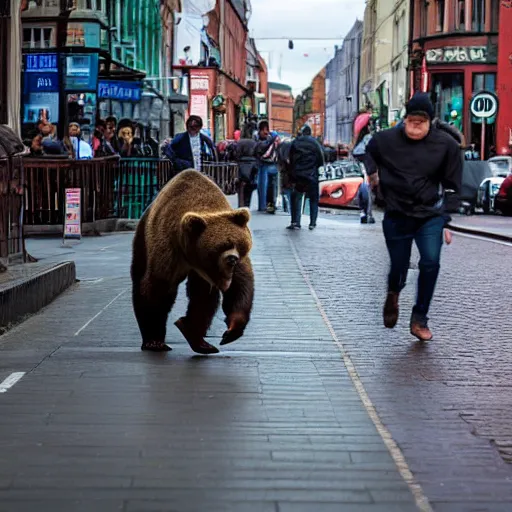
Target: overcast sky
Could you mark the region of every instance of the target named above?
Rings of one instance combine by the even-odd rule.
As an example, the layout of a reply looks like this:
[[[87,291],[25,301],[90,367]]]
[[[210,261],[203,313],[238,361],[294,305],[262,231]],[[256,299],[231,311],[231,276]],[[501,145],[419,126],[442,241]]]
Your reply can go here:
[[[342,40],[357,19],[363,20],[364,8],[364,0],[251,0],[252,8],[252,15],[249,25],[251,37],[255,38],[258,49],[269,66],[269,79],[290,85],[295,96],[309,85],[312,79],[333,56],[335,44],[341,45]],[[257,38],[276,38],[274,37],[307,38],[334,38],[327,40],[294,40],[294,50],[288,50],[288,40],[261,40]],[[279,67],[281,72],[279,77]]]

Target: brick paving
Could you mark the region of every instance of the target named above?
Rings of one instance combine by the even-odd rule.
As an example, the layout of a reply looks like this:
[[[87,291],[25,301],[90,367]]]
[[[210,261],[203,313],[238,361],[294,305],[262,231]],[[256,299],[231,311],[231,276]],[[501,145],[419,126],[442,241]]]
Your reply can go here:
[[[81,282],[44,310],[0,339],[0,381],[12,372],[25,370],[28,374],[0,398],[0,511],[140,511],[249,512],[416,511],[412,496],[363,406],[292,252],[294,247],[337,335],[347,350],[381,418],[404,453],[405,457],[436,511],[495,512],[510,510],[512,470],[491,440],[503,447],[512,444],[512,394],[507,340],[512,339],[506,296],[510,289],[498,274],[511,249],[502,245],[455,236],[454,244],[445,251],[441,279],[431,317],[436,339],[421,350],[407,334],[408,307],[412,305],[414,269],[404,295],[402,320],[394,332],[381,327],[381,309],[387,259],[379,225],[360,226],[354,216],[321,219],[317,231],[286,232],[284,216],[254,215],[253,225],[255,240],[253,257],[257,280],[255,314],[244,338],[212,358],[193,355],[172,323],[185,311],[183,292],[169,320],[168,340],[175,350],[168,354],[141,354],[139,336],[130,303],[128,270],[131,234],[88,239],[63,255],[51,241],[30,241],[29,251],[49,262],[74,259]],[[211,329],[212,342],[217,344],[224,327],[219,315]],[[117,296],[115,301],[79,333],[75,334]]]
[[[171,323],[184,313],[185,303],[182,292],[170,319],[168,339],[174,350],[168,354],[141,353],[139,335],[131,308],[128,277],[131,235],[117,235],[88,240],[63,255],[50,241],[31,241],[30,251],[50,262],[64,257],[74,259],[80,284],[62,295],[46,309],[0,339],[0,379],[15,371],[29,372],[13,388],[0,396],[0,511],[106,511],[253,512],[350,511],[359,512],[416,510],[413,497],[358,397],[326,325],[299,270],[283,231],[284,217],[255,217],[255,244],[253,258],[257,281],[255,314],[245,337],[213,358],[194,355]],[[210,334],[217,345],[224,328],[221,315],[215,321]],[[117,297],[113,303],[81,331],[82,326]],[[276,242],[265,238],[272,231]]]
[[[509,350],[512,331],[510,322],[511,282],[504,264],[511,258],[511,247],[455,235],[453,244],[444,249],[440,279],[431,313],[431,323],[436,339],[422,347],[413,341],[408,332],[408,321],[414,298],[418,253],[414,252],[408,284],[401,299],[401,318],[394,332],[382,327],[381,312],[388,261],[380,226],[360,226],[355,222],[346,221],[338,227],[326,226],[312,233],[293,233],[289,235],[298,250],[305,269],[339,337],[348,351],[380,416],[402,449],[409,464],[435,509],[445,511],[509,511],[512,500],[512,468],[510,464],[512,449],[512,357]]]

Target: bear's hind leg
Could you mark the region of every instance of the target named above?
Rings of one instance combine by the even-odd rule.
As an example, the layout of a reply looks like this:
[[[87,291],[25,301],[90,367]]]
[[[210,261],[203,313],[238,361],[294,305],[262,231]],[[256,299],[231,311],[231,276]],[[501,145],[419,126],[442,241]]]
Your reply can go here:
[[[175,324],[181,332],[194,352],[206,355],[220,352],[217,348],[205,341],[204,338],[210,326],[219,304],[219,291],[211,286],[195,272],[190,271],[187,282],[187,294],[189,299],[189,303],[186,316],[179,319]]]
[[[252,309],[254,296],[254,276],[250,259],[246,258],[245,260],[239,263],[235,269],[231,286],[224,295],[222,308],[226,316],[226,324],[228,328],[224,333],[220,345],[225,345],[234,342],[242,336],[249,321]]]
[[[177,293],[177,289],[170,292],[167,287],[162,284],[156,287],[154,282],[148,295],[141,293],[141,286],[134,286],[133,293],[133,304],[135,314],[143,340],[141,350],[145,350],[157,352],[168,351],[173,350],[165,343],[166,327],[169,313],[176,299]]]

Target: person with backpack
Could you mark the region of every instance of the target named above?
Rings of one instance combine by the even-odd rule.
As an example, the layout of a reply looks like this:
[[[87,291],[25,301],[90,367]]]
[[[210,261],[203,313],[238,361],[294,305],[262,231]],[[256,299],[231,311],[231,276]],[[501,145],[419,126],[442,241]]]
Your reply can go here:
[[[258,172],[258,182],[257,186],[258,194],[258,211],[273,214],[275,213],[275,204],[277,197],[277,180],[278,176],[277,157],[277,148],[280,143],[280,139],[276,132],[271,134],[268,121],[264,120],[258,124],[258,131],[254,136],[255,140],[259,143],[255,151],[255,155],[259,161]]]

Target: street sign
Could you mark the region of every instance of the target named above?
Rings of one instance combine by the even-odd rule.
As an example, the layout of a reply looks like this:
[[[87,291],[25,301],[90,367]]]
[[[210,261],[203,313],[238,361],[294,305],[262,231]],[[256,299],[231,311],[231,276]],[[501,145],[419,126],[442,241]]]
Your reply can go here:
[[[81,188],[65,188],[65,203],[64,226],[64,240],[69,239],[76,239],[80,240],[81,236]]]
[[[486,119],[493,117],[497,113],[498,109],[498,98],[494,93],[486,91],[477,93],[472,99],[470,106],[471,113],[477,118]]]

